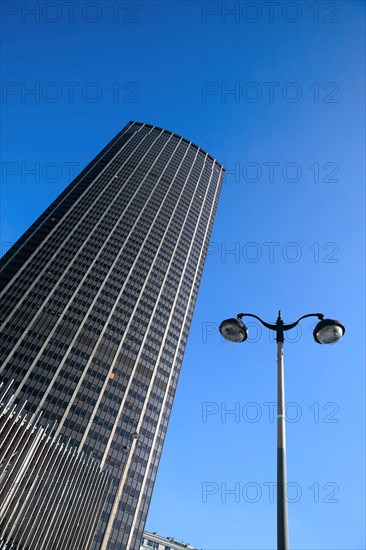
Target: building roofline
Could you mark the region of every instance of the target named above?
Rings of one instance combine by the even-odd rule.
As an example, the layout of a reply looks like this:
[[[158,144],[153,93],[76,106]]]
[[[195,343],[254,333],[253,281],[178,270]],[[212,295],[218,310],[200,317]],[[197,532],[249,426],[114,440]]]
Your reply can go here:
[[[152,128],[156,128],[157,130],[161,130],[171,135],[175,136],[184,141],[185,141],[205,154],[212,160],[225,172],[225,167],[214,157],[201,147],[184,137],[176,133],[161,127],[151,124],[139,121],[133,120],[135,121],[129,121],[129,124],[138,124],[146,126]]]
[[[158,542],[163,544],[170,543],[173,545],[178,546],[183,550],[195,550],[195,549],[191,544],[175,540],[173,537],[164,537],[155,533],[145,530],[143,533],[144,538],[146,536],[150,537]]]

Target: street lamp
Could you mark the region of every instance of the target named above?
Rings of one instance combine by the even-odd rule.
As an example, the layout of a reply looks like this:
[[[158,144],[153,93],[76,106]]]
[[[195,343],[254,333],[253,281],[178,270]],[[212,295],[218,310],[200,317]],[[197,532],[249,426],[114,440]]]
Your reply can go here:
[[[234,343],[244,342],[248,336],[248,330],[242,320],[244,316],[256,318],[267,328],[276,332],[277,352],[277,373],[278,377],[277,384],[277,546],[278,550],[288,550],[288,519],[287,502],[285,493],[286,481],[286,448],[285,425],[284,380],[284,363],[283,352],[284,332],[296,327],[301,320],[308,317],[317,317],[319,320],[313,332],[314,340],[320,344],[332,344],[338,342],[345,333],[345,327],[338,321],[330,319],[324,319],[324,315],[319,313],[303,315],[295,323],[284,324],[279,311],[276,323],[272,324],[266,322],[256,315],[248,313],[239,313],[237,317],[224,320],[219,327],[220,332],[225,339]]]

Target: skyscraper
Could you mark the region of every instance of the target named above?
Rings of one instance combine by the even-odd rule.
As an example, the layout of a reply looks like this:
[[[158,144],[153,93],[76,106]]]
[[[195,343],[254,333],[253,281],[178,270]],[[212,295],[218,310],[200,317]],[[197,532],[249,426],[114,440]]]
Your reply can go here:
[[[56,424],[56,432],[80,451],[91,453],[111,475],[112,485],[91,548],[138,549],[140,544],[167,427],[203,268],[223,177],[223,167],[210,155],[189,141],[169,131],[147,124],[130,122],[97,156],[46,210],[1,260],[1,356],[0,379],[5,385],[13,381],[14,402],[26,403],[25,408],[30,414],[42,412],[42,423]]]

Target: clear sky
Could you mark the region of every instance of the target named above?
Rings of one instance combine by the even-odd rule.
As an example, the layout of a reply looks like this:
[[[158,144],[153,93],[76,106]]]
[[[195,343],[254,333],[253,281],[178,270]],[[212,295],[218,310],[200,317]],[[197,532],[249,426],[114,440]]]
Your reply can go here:
[[[252,312],[273,323],[280,308],[287,323],[306,313],[319,312],[345,323],[346,337],[335,346],[320,346],[312,340],[313,319],[306,319],[285,344],[289,502],[290,547],[294,550],[362,550],[366,547],[364,526],[365,392],[364,369],[364,165],[365,3],[360,1],[228,2],[160,1],[28,2],[2,1],[2,135],[1,248],[3,254],[73,178],[129,120],[143,121],[173,130],[201,146],[226,166],[227,171],[168,432],[146,528],[208,550],[260,550],[276,548],[276,506],[272,496],[276,474],[276,431],[271,404],[276,401],[276,348],[267,331],[250,322],[250,341],[241,345],[222,342],[217,329],[221,320],[243,311]]]

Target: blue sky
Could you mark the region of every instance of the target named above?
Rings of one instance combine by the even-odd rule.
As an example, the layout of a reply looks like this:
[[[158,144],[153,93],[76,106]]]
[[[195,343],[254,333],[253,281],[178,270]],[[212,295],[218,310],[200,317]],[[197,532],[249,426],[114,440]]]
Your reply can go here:
[[[238,346],[223,342],[217,330],[221,320],[247,310],[273,323],[280,308],[287,323],[306,313],[319,312],[342,321],[346,327],[345,338],[335,346],[318,346],[312,339],[313,320],[306,319],[285,344],[286,399],[289,404],[287,425],[290,545],[293,550],[360,550],[366,548],[364,524],[365,394],[364,363],[364,139],[365,129],[364,2],[351,0],[332,2],[201,2],[197,1],[79,2],[2,2],[2,131],[1,250],[3,254],[72,179],[129,120],[143,121],[164,127],[194,141],[227,166],[227,171],[166,441],[146,528],[208,550],[264,550],[276,547],[276,508],[271,495],[276,473],[276,427],[270,414],[276,398],[276,348],[267,330],[250,323],[250,341]]]

